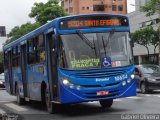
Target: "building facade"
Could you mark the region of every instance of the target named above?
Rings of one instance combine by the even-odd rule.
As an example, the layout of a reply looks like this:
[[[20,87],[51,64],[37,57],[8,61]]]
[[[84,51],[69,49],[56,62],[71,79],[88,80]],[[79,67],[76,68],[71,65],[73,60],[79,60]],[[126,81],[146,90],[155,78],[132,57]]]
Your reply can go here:
[[[6,40],[7,39],[6,36],[6,27],[4,26],[0,26],[0,53],[2,50],[3,44]]]
[[[146,17],[146,13],[142,12],[140,12],[140,6],[142,6],[150,0],[135,0],[135,3],[136,11],[133,12],[126,15],[129,17],[130,23],[131,33],[135,32],[137,30],[145,28],[143,27],[152,26],[156,31],[158,28],[158,22],[159,24],[158,16],[156,13],[155,15],[148,17]],[[149,63],[158,64],[159,58],[158,59],[159,51],[159,47],[156,48],[155,53],[154,50],[154,46],[150,45],[149,48],[150,55],[148,60],[148,56],[147,49],[143,46],[136,44],[135,43],[133,50],[135,64],[142,64]]]
[[[127,14],[127,0],[61,0],[61,6],[64,8],[65,12],[71,15],[80,14],[99,13],[103,13],[116,14],[123,14],[123,15]]]

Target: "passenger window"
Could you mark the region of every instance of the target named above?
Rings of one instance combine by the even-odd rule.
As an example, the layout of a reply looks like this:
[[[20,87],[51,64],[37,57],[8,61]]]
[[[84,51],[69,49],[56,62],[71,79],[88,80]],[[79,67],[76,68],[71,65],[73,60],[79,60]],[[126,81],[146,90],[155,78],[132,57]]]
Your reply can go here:
[[[45,60],[45,56],[44,45],[44,37],[42,33],[40,36],[39,34],[38,41],[38,49],[37,50],[39,62],[38,60],[39,64],[40,63],[44,61]]]
[[[30,39],[32,40],[29,40],[27,44],[28,44],[28,52],[27,50],[28,54],[28,64],[34,64],[36,59],[36,52],[35,51],[36,47],[34,43],[34,39]]]
[[[45,59],[44,43],[44,38],[43,34],[39,34],[41,35],[34,37],[36,38],[32,38],[32,39],[28,41],[28,64],[35,64],[43,62]]]
[[[18,46],[17,46],[13,48],[12,49],[12,66],[14,67],[18,67],[19,66],[20,58],[20,53],[18,49]]]

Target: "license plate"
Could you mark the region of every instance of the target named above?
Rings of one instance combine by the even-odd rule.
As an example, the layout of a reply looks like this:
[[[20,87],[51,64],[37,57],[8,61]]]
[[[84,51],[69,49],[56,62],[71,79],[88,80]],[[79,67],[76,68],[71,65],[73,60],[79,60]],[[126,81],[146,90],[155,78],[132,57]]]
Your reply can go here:
[[[110,94],[109,93],[109,91],[98,91],[97,94],[97,96],[102,96]]]

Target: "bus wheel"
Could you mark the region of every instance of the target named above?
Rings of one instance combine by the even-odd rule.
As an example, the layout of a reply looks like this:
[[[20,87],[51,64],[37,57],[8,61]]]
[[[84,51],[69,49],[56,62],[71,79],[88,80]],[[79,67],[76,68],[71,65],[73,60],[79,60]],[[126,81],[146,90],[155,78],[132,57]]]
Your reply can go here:
[[[46,107],[48,111],[48,112],[52,114],[56,112],[56,110],[55,110],[57,105],[51,102],[50,95],[50,94],[47,88],[45,92],[45,97]]]
[[[19,105],[23,105],[25,101],[24,100],[24,99],[20,97],[20,94],[18,88],[18,84],[16,87],[16,92],[17,102]]]
[[[111,107],[113,103],[113,99],[109,99],[111,100],[103,100],[99,101],[101,106],[101,107],[106,108],[110,108]]]

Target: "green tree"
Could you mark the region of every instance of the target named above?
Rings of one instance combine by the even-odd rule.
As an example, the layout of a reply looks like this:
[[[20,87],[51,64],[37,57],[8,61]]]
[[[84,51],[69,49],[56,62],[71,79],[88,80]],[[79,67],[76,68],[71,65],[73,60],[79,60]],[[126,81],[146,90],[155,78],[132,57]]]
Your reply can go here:
[[[160,16],[160,0],[150,0],[150,1],[145,4],[145,5],[141,7],[141,11],[146,12],[146,16],[150,16],[156,14],[154,13],[158,13]]]
[[[3,44],[5,45],[11,42],[33,30],[46,23],[47,23],[48,20],[51,20],[57,17],[61,17],[67,15],[66,13],[65,15],[63,8],[58,5],[59,1],[60,0],[48,0],[48,2],[46,3],[41,3],[43,2],[38,3],[34,3],[34,6],[33,6],[31,11],[29,15],[31,18],[35,18],[36,22],[34,23],[26,22],[28,23],[23,24],[20,26],[15,26],[10,32],[7,36],[8,36],[8,40]]]
[[[32,23],[28,22],[24,24],[23,24],[20,26],[15,26],[7,36],[9,39],[3,44],[5,45],[17,39],[31,31],[39,27],[40,25],[40,23],[36,22],[37,23]]]
[[[160,20],[160,0],[150,0],[150,1],[145,4],[145,5],[141,7],[141,11],[146,12],[146,16],[150,16],[156,14],[158,14],[159,16],[159,20]],[[157,32],[158,30],[159,39],[160,42],[160,23],[159,21],[158,29]],[[160,43],[159,41],[159,58],[160,56]],[[159,66],[160,64],[160,57],[159,59]]]
[[[41,3],[43,2],[37,3],[38,2],[34,3],[34,7],[32,7],[32,9],[30,13],[29,12],[29,16],[32,18],[35,18],[36,22],[38,22],[42,24],[42,25],[46,23],[48,22],[46,21],[53,20],[55,18],[65,16],[67,15],[64,11],[63,7],[59,6],[58,3],[59,5],[59,0],[48,0],[48,2],[46,3]]]
[[[159,44],[158,35],[157,31],[156,31],[151,27],[147,27],[136,31],[133,33],[132,34],[132,40],[136,43],[143,46],[147,49],[148,56],[148,58],[150,53],[149,49],[149,46],[152,45],[154,46],[154,54],[156,51],[156,49]]]

